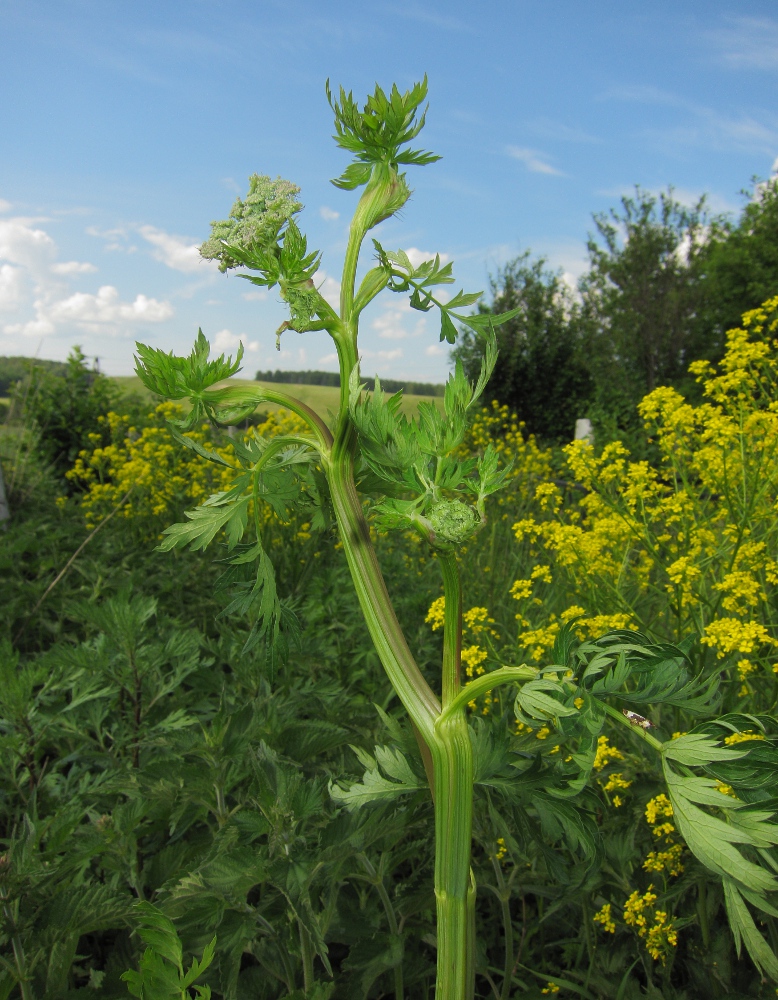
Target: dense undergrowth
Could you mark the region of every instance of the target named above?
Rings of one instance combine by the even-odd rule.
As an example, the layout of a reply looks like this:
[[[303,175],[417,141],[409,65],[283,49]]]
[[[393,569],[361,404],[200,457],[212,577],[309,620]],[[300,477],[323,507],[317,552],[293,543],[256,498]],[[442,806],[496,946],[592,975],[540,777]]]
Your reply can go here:
[[[163,529],[220,486],[219,471],[171,439],[165,403],[148,414],[99,413],[65,479],[35,443],[41,431],[28,421],[4,425],[0,447],[14,516],[0,544],[0,997],[127,996],[122,974],[140,967],[144,900],[186,968],[216,940],[213,960],[197,979],[219,997],[299,998],[311,972],[316,982],[307,997],[431,997],[435,979],[432,807],[417,746],[369,643],[337,539],[321,509],[285,522],[266,510],[261,530],[283,592],[303,626],[285,657],[268,658],[262,643],[245,650],[250,624],[225,610],[240,577],[209,553],[153,551]],[[775,735],[778,551],[775,520],[778,432],[777,299],[732,331],[721,367],[697,366],[705,401],[691,407],[674,390],[658,389],[640,404],[652,461],[633,462],[619,445],[543,450],[502,407],[489,407],[476,417],[466,448],[475,453],[491,442],[514,463],[510,486],[492,506],[489,524],[463,554],[466,671],[471,678],[506,664],[544,664],[564,622],[573,621],[581,639],[632,627],[663,643],[701,636],[688,650],[696,672],[722,681],[717,717],[740,712],[741,722],[719,732],[729,746],[762,741],[768,755]],[[775,990],[738,951],[727,922],[721,886],[685,848],[654,757],[620,728],[600,737],[590,785],[574,797],[539,794],[559,760],[561,739],[552,725],[517,724],[506,688],[472,702],[477,774],[474,844],[478,926],[477,996],[690,997],[771,996]],[[409,534],[375,538],[390,591],[418,664],[434,684],[442,611],[436,562]],[[758,773],[724,761],[716,771],[720,796],[759,801]],[[686,711],[643,708],[665,740],[700,722]],[[778,950],[776,911],[756,913],[765,945]],[[190,439],[218,454],[227,432],[202,427]],[[529,766],[519,781],[500,766],[506,745]],[[44,597],[45,590],[88,534],[99,527],[60,582]],[[264,432],[287,432],[296,417],[269,416]],[[364,810],[349,808],[360,794],[372,800]],[[155,996],[180,996],[168,982]]]

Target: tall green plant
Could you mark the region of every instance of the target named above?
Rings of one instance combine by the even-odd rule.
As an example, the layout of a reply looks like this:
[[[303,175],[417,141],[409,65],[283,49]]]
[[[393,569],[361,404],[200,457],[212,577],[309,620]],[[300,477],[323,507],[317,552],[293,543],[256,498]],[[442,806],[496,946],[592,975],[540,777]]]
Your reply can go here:
[[[322,528],[333,516],[367,628],[391,684],[413,723],[434,800],[438,1000],[464,1000],[475,993],[475,881],[470,867],[474,784],[526,783],[573,842],[588,840],[575,800],[586,789],[605,722],[625,727],[661,758],[669,794],[688,847],[723,883],[736,942],[744,941],[756,964],[778,979],[778,963],[753,922],[747,903],[775,913],[767,895],[776,889],[778,827],[770,822],[769,798],[774,789],[778,749],[768,738],[733,749],[720,745],[726,734],[758,727],[771,737],[772,720],[734,717],[678,739],[657,740],[642,714],[664,704],[707,719],[716,710],[718,674],[699,674],[689,646],[656,646],[635,632],[616,632],[582,646],[575,640],[573,624],[561,630],[548,667],[503,666],[464,685],[461,678],[462,594],[458,564],[465,545],[486,522],[488,497],[502,487],[507,473],[491,446],[479,457],[462,459],[460,449],[471,414],[497,361],[494,325],[514,316],[467,315],[479,294],[439,295],[439,288],[453,283],[452,267],[436,257],[415,266],[404,251],[390,252],[373,239],[374,264],[357,283],[360,253],[369,230],[404,207],[411,193],[402,167],[435,162],[434,154],[406,148],[424,125],[426,80],[404,94],[376,89],[362,109],[343,89],[329,100],[335,115],[336,142],[355,157],[334,185],[345,190],[363,189],[350,226],[337,311],[323,298],[314,281],[321,255],[310,251],[295,218],[301,208],[297,188],[287,182],[254,175],[246,201],[237,200],[228,220],[216,223],[201,252],[255,284],[280,288],[291,315],[279,330],[326,330],[335,342],[340,366],[340,404],[331,427],[301,401],[273,389],[220,384],[238,371],[241,358],[209,360],[209,344],[201,332],[189,357],[181,358],[138,344],[138,375],[153,392],[192,403],[190,414],[173,429],[181,444],[234,471],[233,485],[188,513],[186,522],[168,527],[161,549],[204,548],[221,532],[225,533],[236,579],[243,568],[253,566],[251,585],[241,584],[230,607],[254,620],[249,645],[265,641],[271,656],[281,655],[296,623],[292,611],[278,597],[272,564],[263,543],[259,505],[267,502],[282,519],[298,504],[310,508],[312,525]],[[360,315],[383,289],[409,295],[413,309],[440,312],[442,341],[455,342],[457,320],[481,336],[485,355],[476,384],[471,384],[459,364],[446,385],[442,411],[426,402],[411,422],[399,412],[400,395],[366,394],[359,375],[358,332]],[[445,598],[443,658],[439,685],[431,686],[417,665],[393,609],[370,536],[368,516],[378,531],[415,531],[438,556]],[[567,751],[541,763],[513,754],[509,743],[486,747],[468,716],[468,704],[504,684],[516,689],[516,716],[521,723],[553,726]],[[232,440],[232,462],[181,434],[206,417],[220,423],[238,422],[267,401],[285,406],[300,417],[305,430],[265,440],[255,429],[242,441]],[[363,753],[366,778],[349,788],[332,786],[332,795],[350,809],[418,789],[418,782],[399,749],[380,747],[373,758]],[[730,783],[740,797],[721,796],[714,780],[724,764],[748,760],[749,766],[733,770]],[[506,961],[501,996],[511,996],[515,966],[512,950]],[[326,944],[308,933],[305,948],[317,950],[327,969]],[[737,776],[759,772],[758,793]],[[306,990],[311,986],[313,954],[306,957]],[[395,996],[403,995],[401,976],[395,980]]]

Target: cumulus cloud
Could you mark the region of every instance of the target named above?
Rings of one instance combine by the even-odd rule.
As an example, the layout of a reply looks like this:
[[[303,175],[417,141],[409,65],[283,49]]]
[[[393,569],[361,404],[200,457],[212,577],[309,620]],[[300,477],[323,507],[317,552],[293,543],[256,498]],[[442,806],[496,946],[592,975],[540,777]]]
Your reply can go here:
[[[242,341],[245,350],[253,352],[259,350],[259,343],[256,341],[249,341],[245,335],[238,335],[234,334],[228,329],[224,329],[217,332],[214,337],[211,344],[211,353],[214,355],[219,355],[223,353],[236,353]]]
[[[198,245],[185,238],[167,233],[151,225],[140,226],[139,231],[143,238],[153,246],[152,257],[174,270],[185,273],[192,273],[212,270],[217,266],[216,262],[204,260],[200,255]]]
[[[56,246],[51,237],[42,229],[34,228],[23,220],[14,218],[0,221],[0,259],[35,270],[45,267],[56,256]]]
[[[425,348],[425,355],[432,357],[436,357],[445,356],[446,350],[440,342],[436,344],[432,344]]]
[[[509,156],[525,164],[529,171],[548,175],[561,176],[565,176],[563,172],[548,163],[546,154],[533,149],[514,146],[507,146],[507,152]]]
[[[14,217],[0,220],[0,307],[8,316],[3,331],[6,335],[44,337],[58,333],[60,328],[112,336],[131,331],[134,326],[163,322],[174,314],[170,303],[140,293],[128,301],[122,300],[118,288],[104,284],[96,293],[70,290],[69,281],[98,270],[92,263],[77,261],[57,261],[57,248],[53,238],[38,224],[43,220]]]
[[[329,275],[324,270],[319,270],[314,277],[318,290],[324,299],[335,309],[339,309],[340,301],[340,294],[341,286],[339,281]]]
[[[4,199],[0,199],[0,212],[5,212],[10,211],[11,207],[12,207],[11,203]]]
[[[68,276],[66,275],[93,273],[97,271],[97,267],[91,263],[74,261],[55,263],[51,266],[51,270],[54,274]]]
[[[421,250],[415,247],[409,247],[405,251],[412,265],[417,267],[424,262],[430,260],[434,260],[436,254],[430,252]],[[444,264],[448,262],[450,258],[448,254],[444,253],[439,253],[440,262]]]
[[[130,233],[123,227],[115,227],[107,229],[101,229],[95,226],[90,226],[85,229],[87,234],[105,241],[103,249],[110,252],[119,251],[129,253],[133,253],[137,251],[137,247],[129,243]]]
[[[340,213],[326,206],[320,206],[319,213],[322,219],[329,222],[338,220],[340,217]]]
[[[0,268],[0,309],[5,311],[16,309],[21,304],[23,291],[22,270],[9,264],[2,264]]]
[[[397,340],[421,336],[426,332],[426,315],[411,308],[409,300],[405,297],[395,296],[384,301],[382,312],[371,321],[370,328],[382,339]]]
[[[97,294],[78,292],[51,304],[46,311],[48,318],[54,322],[68,322],[86,329],[109,326],[124,322],[137,323],[155,323],[169,319],[173,314],[173,309],[169,302],[156,300],[139,293],[132,302],[122,302],[118,291],[114,286],[106,285],[99,288]]]

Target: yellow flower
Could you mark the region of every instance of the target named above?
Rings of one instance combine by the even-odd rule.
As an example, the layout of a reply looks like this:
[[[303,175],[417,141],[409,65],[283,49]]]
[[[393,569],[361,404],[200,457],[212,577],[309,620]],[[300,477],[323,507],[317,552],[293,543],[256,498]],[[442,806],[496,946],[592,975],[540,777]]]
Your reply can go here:
[[[724,739],[725,745],[731,745],[751,740],[764,740],[765,738],[763,734],[750,731],[746,731],[739,733],[733,733]]]
[[[644,862],[643,867],[645,871],[660,873],[665,871],[672,876],[677,876],[683,872],[684,867],[680,860],[683,850],[682,844],[674,844],[663,851],[651,851]]]
[[[461,650],[461,659],[466,667],[466,673],[468,677],[473,677],[474,674],[482,674],[486,671],[480,666],[487,658],[487,652],[475,644]]]
[[[594,770],[600,771],[612,761],[617,760],[623,760],[624,756],[618,748],[610,746],[608,737],[604,735],[599,736],[593,766]]]
[[[611,903],[606,903],[601,908],[593,917],[593,922],[601,924],[604,931],[615,935],[616,927],[615,921],[612,916],[612,907]]]
[[[431,624],[432,630],[435,631],[443,627],[445,619],[445,597],[441,596],[432,602],[425,619],[425,623]]]
[[[663,817],[669,818],[673,816],[673,809],[669,799],[663,792],[650,800],[647,804],[645,810],[646,819],[649,825],[653,826],[657,823],[657,819]]]

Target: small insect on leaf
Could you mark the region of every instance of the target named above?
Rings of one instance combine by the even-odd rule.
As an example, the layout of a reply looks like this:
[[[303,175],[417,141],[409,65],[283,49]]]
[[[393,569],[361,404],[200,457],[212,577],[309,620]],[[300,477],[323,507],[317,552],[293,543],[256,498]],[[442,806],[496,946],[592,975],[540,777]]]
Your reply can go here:
[[[646,718],[632,711],[623,708],[622,713],[628,720],[632,724],[644,730],[647,730],[653,727],[653,723]]]

